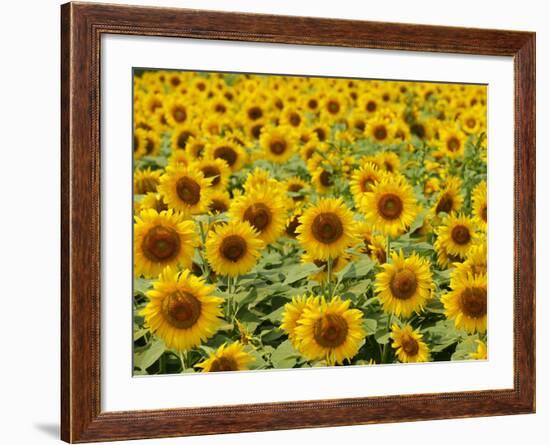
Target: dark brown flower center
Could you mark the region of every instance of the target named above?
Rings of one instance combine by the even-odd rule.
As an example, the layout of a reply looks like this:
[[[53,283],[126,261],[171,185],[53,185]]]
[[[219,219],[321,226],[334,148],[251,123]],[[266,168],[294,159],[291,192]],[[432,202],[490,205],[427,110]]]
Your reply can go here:
[[[239,235],[229,235],[223,239],[219,249],[220,254],[225,258],[233,262],[236,262],[240,259],[246,254],[247,250],[247,244],[244,238]]]
[[[146,137],[146,141],[145,150],[147,155],[149,155],[153,152],[155,148],[155,144],[152,138],[148,137]]]
[[[176,183],[176,192],[179,198],[188,205],[192,206],[196,204],[200,201],[201,196],[201,192],[200,185],[196,181],[191,178],[187,177],[181,177]]]
[[[321,142],[325,141],[327,136],[326,131],[322,128],[315,128],[314,131],[316,134],[320,142]]]
[[[223,356],[215,359],[212,363],[210,367],[210,372],[219,372],[234,371],[238,370],[238,366],[236,361],[232,358]]]
[[[447,142],[447,147],[450,152],[455,152],[459,150],[460,148],[460,141],[455,137],[451,137]]]
[[[298,215],[297,215],[292,218],[292,219],[288,224],[286,228],[286,234],[291,237],[294,238],[298,235],[297,234],[296,230],[300,224]]]
[[[195,296],[188,292],[184,291],[176,291],[176,292],[164,298],[161,306],[164,317],[171,325],[179,329],[188,329],[195,325],[201,314],[201,303]]]
[[[263,112],[261,108],[257,106],[252,106],[254,107],[249,108],[248,113],[249,118],[252,120],[256,120],[262,117],[263,116]]]
[[[289,122],[293,127],[297,127],[299,126],[301,122],[301,118],[299,114],[297,113],[291,113],[289,117]]]
[[[412,271],[408,269],[401,269],[394,274],[391,280],[390,284],[390,288],[394,297],[401,300],[406,300],[410,298],[415,294],[418,284],[416,274]]]
[[[188,139],[194,135],[190,132],[185,130],[179,134],[177,141],[177,146],[181,149],[185,149],[187,144]]]
[[[487,207],[485,204],[481,210],[481,216],[484,222],[485,221],[487,224]]]
[[[215,111],[221,114],[224,114],[227,110],[227,109],[224,104],[218,103],[215,107]]]
[[[335,314],[325,314],[316,321],[313,327],[313,334],[316,341],[320,346],[327,348],[336,348],[344,343],[346,340],[349,328],[346,320],[341,315]]]
[[[185,121],[187,117],[187,113],[185,108],[181,106],[177,106],[173,108],[172,112],[172,116],[175,121],[179,123],[181,123]]]
[[[284,140],[280,139],[276,139],[270,143],[269,148],[272,153],[276,155],[280,155],[284,153],[286,150],[286,143]]]
[[[377,105],[375,101],[370,100],[370,101],[367,102],[366,107],[365,107],[367,111],[371,113],[377,110]]]
[[[210,211],[214,213],[222,213],[227,211],[228,207],[224,201],[219,199],[212,199],[212,200],[209,206]]]
[[[385,140],[386,139],[388,134],[387,131],[386,127],[383,125],[379,125],[374,128],[373,133],[374,137],[379,141]]]
[[[403,210],[403,203],[401,199],[398,195],[391,193],[386,193],[379,198],[378,205],[378,210],[382,217],[388,220],[392,220],[398,218],[401,214]]]
[[[264,126],[263,122],[258,124],[255,124],[255,125],[251,127],[251,132],[252,136],[256,139],[259,139],[262,130]]]
[[[344,228],[341,220],[335,213],[321,213],[314,218],[311,229],[313,235],[317,241],[326,244],[330,244],[341,238],[344,232]]]
[[[215,149],[214,154],[215,159],[223,159],[231,168],[237,160],[238,155],[232,147],[226,146],[222,146]]]
[[[471,287],[464,289],[460,297],[460,306],[463,313],[468,316],[474,318],[480,318],[486,315],[487,311],[487,294],[486,289],[477,287]]]
[[[173,76],[170,78],[170,82],[173,87],[177,87],[181,82],[181,81],[178,76]]]
[[[139,145],[139,137],[135,134],[134,133],[133,140],[133,151],[134,153],[138,151]]]
[[[244,213],[243,218],[244,220],[249,222],[254,228],[261,232],[267,227],[269,226],[272,220],[272,214],[269,208],[265,204],[261,203],[255,203],[248,207]]]
[[[450,213],[453,207],[454,201],[452,197],[449,193],[445,193],[440,198],[438,203],[436,207],[436,214],[442,212],[446,213]]]
[[[327,104],[327,110],[332,114],[337,114],[340,110],[340,103],[335,100],[330,100]]]
[[[312,110],[316,110],[318,107],[318,101],[315,99],[309,99],[308,103],[308,107]]]
[[[458,225],[453,228],[451,232],[451,236],[453,240],[456,244],[463,245],[464,245],[470,242],[471,238],[471,236],[470,232],[468,228],[462,225]]]
[[[372,190],[373,186],[375,182],[373,177],[368,176],[370,177],[365,177],[361,179],[360,186],[360,190],[364,193]]]
[[[325,187],[328,187],[332,185],[332,178],[331,180],[332,175],[331,173],[325,170],[323,170],[320,175],[319,179],[321,184]]]
[[[295,183],[293,184],[292,184],[288,187],[288,191],[295,193],[296,193],[300,192],[303,188],[303,186],[301,184]],[[302,201],[306,198],[305,197],[300,195],[298,196],[294,196],[291,198],[295,201]]]
[[[221,173],[218,167],[214,165],[205,165],[205,166],[201,168],[201,173],[202,172],[205,178],[213,178],[211,184],[211,186],[215,186],[219,184],[221,180]]]
[[[473,118],[469,118],[468,120],[467,118],[466,125],[470,128],[474,128],[476,124],[476,120]]]
[[[145,235],[142,242],[142,252],[150,261],[157,262],[167,261],[177,256],[180,250],[181,242],[178,233],[172,228],[158,225],[151,228]]]
[[[355,129],[361,132],[363,132],[364,131],[366,127],[366,123],[364,121],[360,120],[361,121],[355,121],[354,126]]]
[[[404,352],[409,356],[416,356],[419,351],[419,345],[417,340],[410,336],[406,334],[402,337],[401,342],[401,346]]]
[[[416,123],[411,126],[411,133],[415,135],[421,139],[425,138],[426,134],[426,130],[423,124],[419,123]]]

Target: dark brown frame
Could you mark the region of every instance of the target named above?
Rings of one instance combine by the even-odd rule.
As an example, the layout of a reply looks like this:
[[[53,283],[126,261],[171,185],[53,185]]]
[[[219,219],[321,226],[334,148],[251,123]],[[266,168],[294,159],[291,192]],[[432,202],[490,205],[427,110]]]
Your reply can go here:
[[[61,438],[69,442],[83,442],[329,426],[526,413],[535,412],[535,33],[525,32],[459,28],[312,18],[94,4],[69,3],[61,6],[61,140],[62,150],[61,167],[62,233],[61,256],[61,328],[62,332],[61,377]],[[100,125],[100,36],[105,33],[333,46],[508,56],[514,57],[515,81],[514,339],[514,389],[503,390],[342,399],[148,411],[102,412],[100,406]]]

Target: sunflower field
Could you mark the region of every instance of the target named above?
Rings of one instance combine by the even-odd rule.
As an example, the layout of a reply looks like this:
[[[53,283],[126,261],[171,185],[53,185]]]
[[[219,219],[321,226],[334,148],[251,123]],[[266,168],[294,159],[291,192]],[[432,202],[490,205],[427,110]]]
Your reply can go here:
[[[134,224],[134,273],[133,296],[134,324],[134,375],[143,375],[461,360],[487,359],[487,294],[486,87],[482,85],[151,70],[134,71],[133,158]]]

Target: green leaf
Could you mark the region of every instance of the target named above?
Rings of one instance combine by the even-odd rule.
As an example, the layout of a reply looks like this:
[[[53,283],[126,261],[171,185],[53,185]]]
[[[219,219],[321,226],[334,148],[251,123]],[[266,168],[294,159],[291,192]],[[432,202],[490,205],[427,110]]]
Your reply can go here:
[[[150,280],[142,278],[138,278],[134,279],[134,294],[138,293],[141,294],[146,295],[146,292],[152,288],[152,286],[153,280]]]
[[[165,346],[162,340],[158,339],[151,342],[149,347],[143,351],[134,354],[134,366],[142,370],[146,370],[148,368],[153,364],[161,357],[165,350]]]
[[[365,255],[357,261],[348,263],[340,272],[335,274],[340,282],[345,279],[357,278],[366,276],[373,268],[375,264],[371,258]]]
[[[286,340],[277,347],[271,356],[271,360],[275,368],[291,368],[296,364],[297,360],[300,356],[298,352],[294,349],[290,341]]]
[[[372,335],[376,333],[377,325],[378,325],[376,320],[372,319],[365,319],[363,323],[363,326],[366,332],[366,335]]]
[[[463,341],[458,344],[456,349],[452,356],[451,355],[451,360],[465,360],[470,359],[470,353],[476,352],[478,346],[476,341],[478,340],[478,336],[477,335],[473,336],[470,336]]]
[[[285,270],[286,279],[283,284],[289,285],[309,276],[310,275],[319,271],[321,269],[312,263],[307,263],[305,264],[298,264]]]

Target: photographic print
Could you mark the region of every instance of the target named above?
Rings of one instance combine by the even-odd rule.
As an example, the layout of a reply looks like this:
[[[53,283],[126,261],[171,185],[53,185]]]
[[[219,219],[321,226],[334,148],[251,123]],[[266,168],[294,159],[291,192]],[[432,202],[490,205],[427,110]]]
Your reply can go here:
[[[133,76],[133,375],[146,375],[433,362],[487,359],[487,93],[486,85],[364,79],[184,71],[134,68]]]

